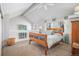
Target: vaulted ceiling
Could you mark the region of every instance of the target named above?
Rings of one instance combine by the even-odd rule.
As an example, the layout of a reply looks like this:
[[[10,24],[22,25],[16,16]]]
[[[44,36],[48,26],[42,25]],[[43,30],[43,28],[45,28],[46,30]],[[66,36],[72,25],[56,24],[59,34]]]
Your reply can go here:
[[[74,7],[79,4],[71,3],[57,3],[51,6],[47,6],[47,10],[46,10],[42,7],[43,8],[39,8],[41,4],[36,6],[36,7],[30,10],[23,15],[26,17],[32,22],[36,24],[41,24],[46,20],[50,20],[55,18],[60,19],[58,18],[62,18],[66,16],[70,15],[74,13]]]
[[[60,19],[58,18],[62,18],[66,16],[70,15],[74,13],[74,7],[79,4],[75,3],[54,3],[54,5],[48,6],[47,5],[47,9],[43,8],[43,7],[39,8],[41,5],[42,7],[44,3],[43,4],[41,3],[3,3],[5,4],[1,4],[1,6],[2,10],[1,8],[4,17],[8,15],[9,17],[18,16],[20,15],[26,18],[26,20],[28,20],[32,23],[37,24],[41,24],[46,20],[50,20],[55,18]],[[44,7],[45,6],[46,5],[45,3]]]
[[[27,3],[29,4],[25,3],[3,3],[1,4],[1,8],[3,16],[4,17],[11,17],[9,18],[14,17],[15,17],[20,15],[32,5],[32,3]]]

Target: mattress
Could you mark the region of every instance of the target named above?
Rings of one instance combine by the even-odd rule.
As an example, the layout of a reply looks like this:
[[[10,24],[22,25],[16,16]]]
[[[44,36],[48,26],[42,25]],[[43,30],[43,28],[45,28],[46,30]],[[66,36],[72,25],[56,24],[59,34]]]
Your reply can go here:
[[[53,35],[48,35],[47,44],[48,42],[48,48],[49,48],[56,43],[62,40],[63,38],[63,36],[61,35],[55,34]]]

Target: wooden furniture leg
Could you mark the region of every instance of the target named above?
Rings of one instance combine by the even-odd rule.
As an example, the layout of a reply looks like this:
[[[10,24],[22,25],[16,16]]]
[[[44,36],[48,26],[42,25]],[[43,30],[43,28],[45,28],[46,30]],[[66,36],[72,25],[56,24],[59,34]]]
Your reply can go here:
[[[31,44],[31,40],[29,40],[29,44]]]
[[[48,47],[45,47],[45,54],[47,57],[48,51]]]

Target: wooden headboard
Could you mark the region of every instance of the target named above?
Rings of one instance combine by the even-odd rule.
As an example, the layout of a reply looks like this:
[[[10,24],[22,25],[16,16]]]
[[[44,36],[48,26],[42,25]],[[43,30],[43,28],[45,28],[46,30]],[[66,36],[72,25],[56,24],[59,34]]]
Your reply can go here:
[[[47,28],[47,30],[65,30],[62,28]]]
[[[62,30],[63,31],[65,29],[61,28],[47,28],[47,30]],[[63,35],[63,32],[58,32],[62,35]]]

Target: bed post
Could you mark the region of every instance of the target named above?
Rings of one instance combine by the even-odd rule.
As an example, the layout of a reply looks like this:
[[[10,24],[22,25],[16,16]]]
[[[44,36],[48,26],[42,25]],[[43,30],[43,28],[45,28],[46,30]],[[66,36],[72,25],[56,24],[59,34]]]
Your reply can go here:
[[[46,44],[45,49],[45,56],[49,55],[48,54],[48,48],[47,39],[47,35],[45,35],[45,46]]]
[[[47,56],[48,52],[48,47],[45,47],[45,56]]]
[[[29,44],[31,44],[31,35],[32,35],[30,31],[29,33]]]

